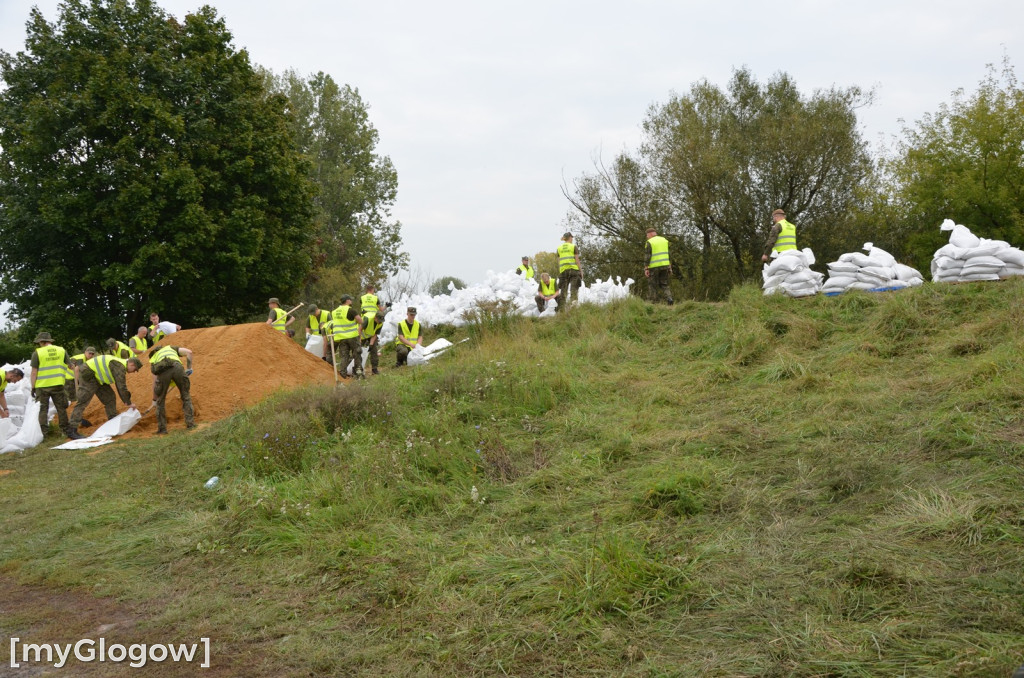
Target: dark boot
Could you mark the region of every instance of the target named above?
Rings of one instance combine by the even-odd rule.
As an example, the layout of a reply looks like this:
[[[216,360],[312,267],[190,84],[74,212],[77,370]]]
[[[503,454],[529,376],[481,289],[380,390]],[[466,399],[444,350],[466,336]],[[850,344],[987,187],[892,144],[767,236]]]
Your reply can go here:
[[[83,418],[81,421],[80,425],[86,427],[92,427],[92,423],[88,420]]]
[[[80,440],[86,437],[77,432],[77,427],[74,428],[69,428],[67,431],[67,437],[72,440]]]

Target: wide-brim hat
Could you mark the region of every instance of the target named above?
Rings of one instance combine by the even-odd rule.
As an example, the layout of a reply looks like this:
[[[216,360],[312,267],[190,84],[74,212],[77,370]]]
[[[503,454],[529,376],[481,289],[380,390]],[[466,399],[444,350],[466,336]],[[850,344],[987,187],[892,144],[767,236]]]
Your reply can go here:
[[[417,315],[417,311],[416,307],[407,307],[407,314]]]
[[[280,305],[279,299],[277,298],[273,298],[273,297],[269,299],[267,303],[274,303]]]
[[[54,342],[49,332],[39,332],[35,339],[33,343],[48,342]]]

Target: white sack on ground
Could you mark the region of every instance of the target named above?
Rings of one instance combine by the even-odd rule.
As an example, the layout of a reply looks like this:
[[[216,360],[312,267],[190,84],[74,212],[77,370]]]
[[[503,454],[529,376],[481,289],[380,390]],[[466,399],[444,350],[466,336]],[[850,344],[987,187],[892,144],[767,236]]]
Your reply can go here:
[[[940,230],[950,232],[950,241],[934,253],[931,265],[931,271],[934,282],[953,282],[992,281],[1012,276],[1024,275],[1024,252],[1004,241],[976,237],[966,226],[956,224],[947,218],[940,226]]]
[[[324,337],[317,334],[315,335],[310,335],[307,339],[304,349],[317,357],[323,357],[324,353],[323,348]]]
[[[40,444],[44,437],[38,422],[39,402],[33,399],[26,404],[23,423],[18,431],[7,440],[0,453],[14,452],[31,448]]]
[[[923,284],[923,276],[914,268],[898,263],[890,253],[868,242],[862,247],[868,254],[856,253],[842,254],[837,261],[828,264],[829,277],[822,290],[828,293],[837,293],[852,289],[871,291],[890,290]]]
[[[773,259],[764,265],[762,273],[764,282],[762,288],[765,295],[779,293],[794,297],[812,296],[820,291],[824,275],[813,271],[809,267],[815,263],[814,254],[809,247],[802,250],[788,250],[781,253],[773,253]]]
[[[109,437],[122,435],[132,429],[138,422],[141,418],[141,414],[136,408],[129,408],[103,424],[88,437],[92,438]]]

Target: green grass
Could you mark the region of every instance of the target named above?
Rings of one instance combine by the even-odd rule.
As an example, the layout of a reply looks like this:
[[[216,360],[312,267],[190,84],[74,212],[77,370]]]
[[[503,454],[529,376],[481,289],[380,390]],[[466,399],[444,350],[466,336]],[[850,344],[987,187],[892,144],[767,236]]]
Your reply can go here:
[[[252,675],[1005,676],[1024,660],[1024,471],[1024,280],[796,300],[762,296],[755,287],[738,288],[726,303],[653,306],[633,299],[540,322],[482,309],[465,342],[434,363],[342,388],[297,390],[190,436],[117,444],[94,456],[41,448],[0,460],[13,474],[0,478],[0,569],[24,581],[112,596],[144,612],[148,629],[185,636],[210,635],[222,654],[251,658]],[[215,492],[202,487],[213,474],[223,480]]]

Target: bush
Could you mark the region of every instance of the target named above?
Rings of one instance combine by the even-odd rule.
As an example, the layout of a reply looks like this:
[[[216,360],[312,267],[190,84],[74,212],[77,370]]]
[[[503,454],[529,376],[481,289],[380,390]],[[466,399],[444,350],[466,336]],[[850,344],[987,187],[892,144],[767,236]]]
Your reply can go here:
[[[437,279],[432,282],[428,288],[428,293],[432,296],[450,295],[449,284],[453,284],[454,289],[462,289],[466,288],[466,283],[457,277],[450,276],[446,276]]]

